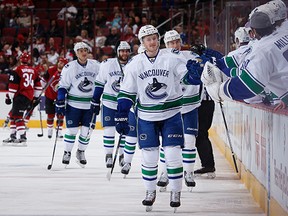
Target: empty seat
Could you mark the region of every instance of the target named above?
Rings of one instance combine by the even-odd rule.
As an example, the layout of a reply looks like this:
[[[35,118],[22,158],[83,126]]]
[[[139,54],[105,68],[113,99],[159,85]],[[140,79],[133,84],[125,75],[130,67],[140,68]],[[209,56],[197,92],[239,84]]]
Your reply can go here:
[[[4,28],[3,28],[2,32],[2,36],[13,36],[14,37],[16,33],[16,28],[8,27]]]

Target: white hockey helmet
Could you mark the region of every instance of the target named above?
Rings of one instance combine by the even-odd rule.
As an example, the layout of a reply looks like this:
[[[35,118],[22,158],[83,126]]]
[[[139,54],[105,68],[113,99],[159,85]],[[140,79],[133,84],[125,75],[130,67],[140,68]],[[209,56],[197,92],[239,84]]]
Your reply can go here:
[[[275,14],[275,21],[283,20],[287,18],[287,8],[285,4],[282,0],[274,0],[269,2],[268,1],[267,5],[271,5],[273,10],[274,10]]]
[[[175,30],[169,30],[171,31],[167,31],[164,36],[164,42],[167,49],[168,46],[168,42],[180,39],[181,40],[180,34]]]
[[[89,45],[84,42],[77,42],[74,46],[74,51],[76,54],[78,50],[82,48],[84,49],[88,49],[86,50],[90,51],[90,49]]]
[[[250,14],[249,15],[249,19],[250,21],[252,17],[255,12],[261,12],[267,14],[269,18],[270,19],[272,24],[274,24],[277,19],[278,16],[277,13],[275,5],[270,4],[266,3],[266,4],[261,5],[252,10]]]
[[[143,38],[146,36],[156,34],[158,35],[158,38],[160,38],[160,35],[157,29],[158,28],[156,28],[152,25],[144,25],[146,26],[142,26],[139,31],[138,36],[138,38],[142,44],[143,42]]]
[[[236,43],[237,39],[238,39],[238,40],[240,44],[243,43],[249,42],[251,39],[251,37],[249,35],[249,29],[245,27],[240,27],[235,31],[234,35],[234,39]]]
[[[122,50],[129,50],[130,52],[131,48],[131,47],[128,42],[124,41],[120,41],[120,42],[117,48],[117,56],[119,56],[119,51]]]

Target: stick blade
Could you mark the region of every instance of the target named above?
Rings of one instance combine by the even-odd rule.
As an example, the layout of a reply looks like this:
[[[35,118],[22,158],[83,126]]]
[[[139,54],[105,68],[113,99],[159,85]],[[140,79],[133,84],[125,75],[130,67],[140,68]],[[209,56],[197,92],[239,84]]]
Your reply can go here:
[[[38,137],[43,137],[43,134],[37,134]]]
[[[52,166],[51,164],[47,166],[48,171],[49,170],[53,167]]]
[[[107,180],[110,181],[111,179],[111,174],[112,176],[111,171],[110,169],[109,169],[106,176]]]

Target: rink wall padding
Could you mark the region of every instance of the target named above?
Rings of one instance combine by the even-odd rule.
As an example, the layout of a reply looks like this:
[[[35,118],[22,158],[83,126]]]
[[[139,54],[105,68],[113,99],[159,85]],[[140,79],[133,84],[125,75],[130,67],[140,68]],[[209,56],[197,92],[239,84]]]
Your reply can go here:
[[[274,112],[272,106],[258,105],[249,105],[238,102],[224,102],[224,110],[233,149],[237,156],[237,163],[239,171],[238,176],[245,185],[261,208],[265,211],[266,215],[273,216],[288,216],[288,133],[288,109]],[[221,113],[220,106],[216,104],[212,128],[210,129],[209,134],[214,146],[217,146],[235,171],[231,152],[227,137],[226,131]]]

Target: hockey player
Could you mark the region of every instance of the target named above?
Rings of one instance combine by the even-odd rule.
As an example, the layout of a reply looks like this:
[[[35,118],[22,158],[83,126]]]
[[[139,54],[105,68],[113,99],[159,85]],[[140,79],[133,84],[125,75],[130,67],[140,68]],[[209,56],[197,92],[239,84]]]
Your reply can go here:
[[[9,80],[9,94],[6,95],[5,103],[9,105],[13,101],[11,113],[10,130],[10,138],[3,140],[4,143],[23,143],[25,144],[27,140],[23,115],[28,106],[33,102],[33,98],[38,97],[42,89],[41,85],[40,80],[35,69],[28,65],[31,57],[28,53],[25,52],[20,55],[20,65],[18,66],[11,72]],[[17,134],[20,137],[17,140]]]
[[[183,163],[184,173],[184,177],[185,183],[187,187],[195,187],[196,183],[195,183],[193,175],[196,156],[196,146],[195,148],[196,137],[198,133],[198,108],[200,105],[200,85],[188,85],[182,84],[183,96],[183,102],[181,110],[182,118],[183,119],[185,147],[182,150]],[[174,48],[181,51],[181,40],[180,36],[178,32],[174,30],[170,30],[164,34],[164,41],[166,48]],[[160,153],[160,161],[164,166],[160,177],[157,185],[161,187],[166,187],[168,183],[167,170],[165,164],[165,154],[162,147]],[[190,51],[182,51],[180,52],[187,60],[192,59],[196,59],[198,55]]]
[[[45,110],[47,115],[48,139],[52,138],[53,130],[54,126],[55,110],[55,101],[57,97],[58,85],[60,78],[61,72],[63,68],[68,62],[67,58],[60,57],[56,66],[51,66],[43,76],[43,78],[47,84],[49,84],[45,92]],[[62,132],[63,124],[63,120],[64,116],[62,115],[58,115],[57,118],[57,126],[59,123],[58,138],[63,138]]]
[[[170,52],[159,50],[159,34],[157,29],[151,25],[145,25],[140,28],[138,36],[139,39],[147,51],[132,58],[125,68],[125,76],[118,95],[118,102],[117,111],[115,115],[116,130],[121,134],[127,134],[130,129],[128,123],[128,116],[129,110],[132,104],[136,103],[137,115],[137,130],[139,146],[142,153],[142,176],[146,190],[146,196],[142,203],[146,207],[146,211],[150,211],[156,197],[156,186],[160,143],[159,136],[162,136],[162,146],[164,150],[169,180],[171,188],[170,199],[170,206],[176,208],[180,206],[180,199],[183,175],[182,152],[181,147],[184,147],[184,138],[181,114],[180,111],[182,103],[182,88],[180,81],[186,69],[186,60],[180,55],[178,50],[170,50]]]
[[[64,153],[62,163],[66,165],[70,164],[71,152],[75,142],[79,127],[80,125],[80,134],[78,140],[78,149],[76,153],[76,157],[79,163],[79,165],[83,167],[87,162],[84,153],[89,143],[90,137],[87,137],[88,135],[90,123],[94,128],[95,119],[97,118],[92,119],[92,113],[90,110],[90,103],[95,85],[94,83],[99,70],[100,63],[95,60],[88,59],[88,52],[90,48],[86,43],[82,42],[75,43],[74,50],[78,59],[67,63],[62,70],[59,85],[56,104],[56,111],[57,115],[66,116],[66,124],[67,128],[64,137],[64,144],[65,142]]]
[[[288,75],[287,70],[287,59],[285,53],[288,47],[286,42],[288,33],[287,30],[275,31],[276,28],[268,14],[263,12],[255,12],[252,16],[250,22],[251,27],[259,39],[259,41],[253,45],[252,51],[246,56],[245,60],[239,69],[241,70],[240,75],[229,79],[223,82],[221,82],[217,74],[221,76],[218,68],[212,67],[206,64],[201,79],[205,85],[211,96],[215,101],[230,100],[238,100],[250,98],[263,92],[265,87],[282,100],[287,106],[288,102],[288,98],[287,79]],[[215,71],[215,80],[207,74],[207,69]]]
[[[120,88],[120,83],[124,75],[123,71],[129,59],[130,52],[131,48],[127,41],[121,41],[120,42],[117,48],[117,58],[110,58],[105,61],[101,63],[99,73],[96,79],[96,84],[95,89],[91,103],[91,108],[98,116],[100,108],[100,99],[102,95],[102,125],[104,128],[104,133],[103,140],[105,152],[106,153],[105,160],[107,168],[111,168],[113,161],[113,152],[115,141],[115,125],[114,116],[117,109],[117,96],[119,92]],[[119,150],[119,163],[121,167],[124,165],[124,155],[123,150],[125,142],[125,137],[122,137]],[[137,145],[134,137],[133,146]]]

